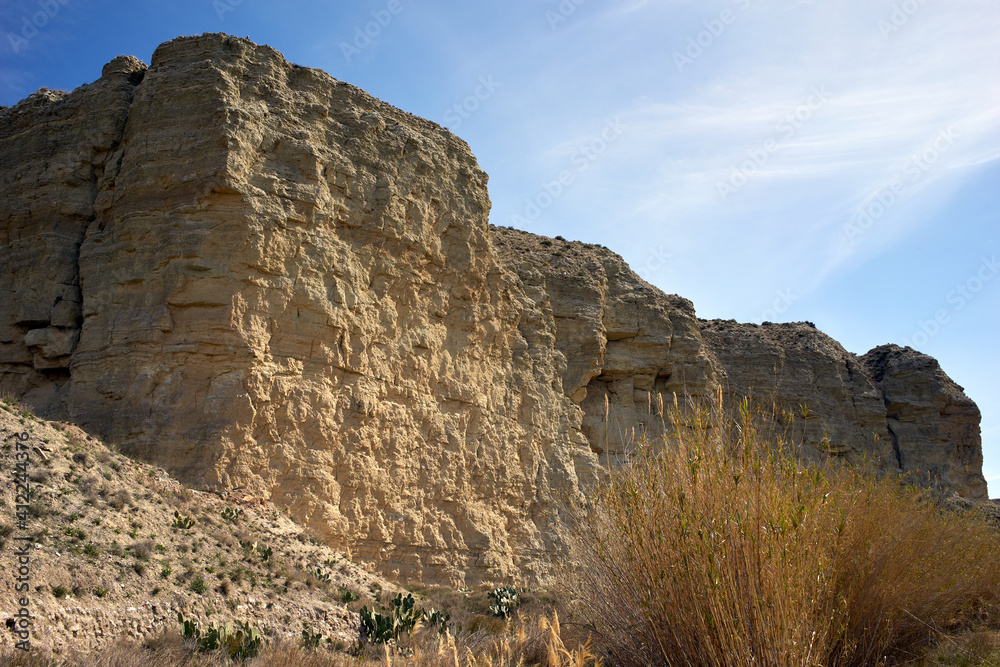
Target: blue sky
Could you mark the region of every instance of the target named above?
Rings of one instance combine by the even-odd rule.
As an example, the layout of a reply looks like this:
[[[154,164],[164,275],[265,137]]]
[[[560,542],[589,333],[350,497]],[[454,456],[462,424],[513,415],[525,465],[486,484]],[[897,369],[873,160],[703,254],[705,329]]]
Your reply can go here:
[[[446,125],[468,142],[490,177],[493,223],[607,245],[652,283],[693,300],[700,316],[753,322],[810,320],[858,354],[885,342],[908,344],[936,357],[983,410],[984,470],[994,496],[1000,496],[1000,354],[1000,242],[1000,13],[992,0],[700,0],[518,0],[470,2],[419,0],[266,3],[261,0],[213,0],[121,3],[93,0],[6,0],[0,7],[0,104],[13,104],[41,86],[70,89],[99,77],[102,64],[123,53],[148,61],[156,45],[179,35],[224,31],[274,46],[296,64],[320,68],[405,110]]]

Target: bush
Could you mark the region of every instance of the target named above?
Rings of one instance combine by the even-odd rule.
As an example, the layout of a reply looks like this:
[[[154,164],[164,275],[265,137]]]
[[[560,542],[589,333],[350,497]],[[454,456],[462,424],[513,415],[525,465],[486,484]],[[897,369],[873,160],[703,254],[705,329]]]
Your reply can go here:
[[[491,612],[495,616],[506,619],[509,619],[514,609],[518,606],[520,602],[518,592],[512,584],[492,590],[487,596],[494,602],[488,606]]]
[[[415,608],[415,601],[411,593],[404,598],[401,593],[392,600],[388,609],[383,609],[380,614],[363,606],[360,614],[362,638],[374,643],[398,642],[403,635],[409,635],[421,627],[426,619],[433,624],[438,624],[445,630],[449,615],[433,610],[429,613]]]
[[[657,443],[647,443],[598,490],[589,509],[577,511],[574,567],[566,583],[595,627],[602,651],[618,665],[871,665],[888,656],[911,653],[939,633],[996,606],[1000,580],[1000,535],[976,515],[945,510],[939,499],[899,478],[878,478],[873,473],[841,466],[811,467],[798,460],[787,440],[748,400],[742,403],[735,418],[724,418],[720,411],[690,406],[665,413],[660,400],[663,431]]]
[[[221,515],[223,519],[227,521],[232,523],[236,523],[239,519],[243,513],[242,509],[236,508],[227,507],[222,510]]]
[[[361,596],[357,591],[346,587],[338,587],[338,594],[337,599],[342,603],[348,603],[359,600]]]
[[[178,611],[178,621],[182,626],[182,631],[185,638],[195,641],[200,651],[209,651],[220,650],[235,661],[244,662],[257,656],[264,644],[264,639],[257,629],[244,622],[228,623],[222,626],[214,622],[203,631],[196,622],[184,619],[183,614]]]
[[[134,503],[133,498],[129,490],[125,489],[119,489],[108,502],[109,505],[118,510],[121,510],[124,506]]]
[[[149,561],[154,551],[154,543],[150,540],[145,540],[143,541],[133,543],[130,548],[134,557],[142,561]]]

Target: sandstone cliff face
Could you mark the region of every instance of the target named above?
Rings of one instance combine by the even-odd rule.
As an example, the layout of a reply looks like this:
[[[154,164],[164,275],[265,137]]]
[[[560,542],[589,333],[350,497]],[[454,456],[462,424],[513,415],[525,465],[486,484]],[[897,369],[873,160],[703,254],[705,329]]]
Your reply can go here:
[[[555,347],[568,359],[563,380],[564,391],[583,409],[583,430],[602,463],[615,464],[639,435],[658,428],[649,406],[657,393],[715,399],[719,388],[730,405],[746,395],[791,416],[789,436],[803,445],[801,454],[815,461],[833,457],[890,471],[918,473],[923,482],[976,499],[986,499],[977,407],[931,358],[910,349],[887,345],[859,358],[808,323],[751,325],[698,319],[690,302],[650,287],[612,252],[598,246],[541,237],[514,229],[496,228],[493,239],[501,257],[523,282],[549,298],[556,325]]]
[[[706,346],[691,302],[675,295],[668,295],[642,281],[619,256],[604,248],[582,243],[547,239],[519,230],[499,227],[494,229],[493,242],[503,260],[537,301],[546,300],[550,305],[555,324],[555,347],[567,361],[562,390],[583,410],[582,427],[593,450],[599,454],[602,463],[614,465],[625,454],[631,442],[645,433],[660,431],[653,409],[656,394],[688,396],[715,399],[722,371],[715,357]]]
[[[4,252],[0,275],[0,354],[5,389],[29,398],[31,402],[58,410],[64,403],[68,386],[70,361],[80,336],[82,298],[78,270],[79,251],[87,230],[95,218],[95,201],[108,169],[115,170],[113,153],[118,148],[136,85],[142,80],[145,67],[137,59],[123,56],[106,65],[101,80],[68,94],[41,89],[12,109],[0,110],[0,240]]]
[[[125,89],[118,71],[43,108],[35,98],[4,114],[4,171],[13,203],[35,196],[40,172],[53,183],[49,200],[22,213],[12,205],[3,227],[24,245],[16,266],[5,261],[4,283],[25,286],[15,299],[41,312],[15,313],[4,329],[4,384],[48,414],[65,416],[197,484],[252,488],[287,506],[333,543],[403,579],[450,581],[540,576],[538,553],[559,548],[557,532],[548,528],[550,494],[574,493],[597,473],[597,464],[559,382],[548,318],[524,307],[524,294],[489,249],[487,178],[464,143],[437,126],[394,109],[318,71],[291,66],[273,49],[218,35],[173,41],[158,48],[138,87]],[[39,156],[25,155],[18,121],[41,138],[47,116],[77,118],[76,132],[93,123],[75,110],[101,95],[122,103],[106,134],[77,136],[69,125],[55,157],[68,163],[98,152],[106,171],[77,185],[35,163],[56,162],[40,138]],[[58,277],[38,248],[52,227],[71,225],[75,237],[57,236]],[[78,310],[61,319],[55,314],[64,290]],[[128,60],[134,74],[145,69]]]
[[[350,551],[398,579],[454,584],[546,577],[544,554],[563,549],[556,501],[579,495],[626,451],[633,431],[644,429],[656,393],[715,397],[717,390],[770,392],[786,404],[807,403],[817,416],[806,427],[807,439],[826,455],[876,455],[886,466],[910,469],[932,459],[949,489],[980,496],[978,412],[936,366],[861,361],[806,325],[754,326],[699,321],[690,302],[648,286],[609,250],[488,226],[487,179],[464,142],[432,123],[404,113],[318,71],[290,65],[275,50],[223,35],[176,39],[157,49],[148,68],[133,58],[115,58],[98,81],[66,95],[41,91],[12,109],[0,109],[0,236],[0,390],[12,392],[51,417],[69,418],[200,486],[247,487],[289,508],[336,547]]]

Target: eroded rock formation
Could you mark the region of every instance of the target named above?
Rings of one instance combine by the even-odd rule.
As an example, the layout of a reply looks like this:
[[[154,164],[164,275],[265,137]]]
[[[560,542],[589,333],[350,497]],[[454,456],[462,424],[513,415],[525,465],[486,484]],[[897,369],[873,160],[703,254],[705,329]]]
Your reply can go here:
[[[778,403],[810,406],[805,439],[824,455],[875,457],[883,466],[936,471],[942,485],[972,498],[984,497],[977,409],[932,360],[909,349],[879,348],[859,359],[808,325],[743,325],[698,320],[690,302],[647,285],[608,249],[488,226],[487,178],[465,143],[435,124],[402,112],[322,72],[289,64],[274,49],[223,35],[205,35],[161,44],[148,68],[133,57],[115,58],[98,81],[70,93],[38,92],[13,108],[0,109],[0,389],[21,397],[49,417],[68,418],[202,486],[246,487],[286,506],[327,540],[400,579],[454,583],[545,578],[545,554],[563,549],[557,502],[580,494],[622,455],[634,430],[644,428],[656,392],[712,397],[718,392],[771,392]]]

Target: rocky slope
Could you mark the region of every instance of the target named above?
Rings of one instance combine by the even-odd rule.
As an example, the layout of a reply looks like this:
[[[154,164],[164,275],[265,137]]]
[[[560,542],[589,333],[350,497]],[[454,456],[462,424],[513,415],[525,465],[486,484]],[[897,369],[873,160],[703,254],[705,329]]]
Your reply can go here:
[[[0,563],[6,576],[0,579],[0,595],[10,602],[0,612],[10,646],[23,639],[55,652],[98,649],[129,639],[150,639],[164,630],[179,631],[178,612],[202,626],[234,620],[247,622],[271,638],[299,642],[304,627],[343,647],[357,642],[359,623],[356,607],[399,589],[317,541],[272,504],[241,491],[217,494],[188,490],[162,469],[129,459],[73,425],[42,420],[9,397],[0,402],[0,463],[13,475],[18,461],[23,460],[22,481],[31,491],[31,503],[23,521],[16,516],[15,484],[5,484],[0,492]],[[27,598],[31,637],[12,635],[8,627],[19,622],[17,600]]]
[[[131,57],[115,58],[96,82],[67,94],[42,90],[0,114],[0,387],[53,418],[69,418],[123,448],[206,488],[245,488],[286,508],[336,548],[349,550],[397,579],[465,583],[546,577],[545,557],[563,549],[558,504],[585,492],[646,425],[656,393],[715,397],[717,392],[766,394],[782,405],[808,404],[805,437],[817,454],[875,459],[888,468],[934,470],[942,486],[973,498],[985,496],[976,408],[932,361],[910,350],[896,350],[893,363],[856,358],[808,325],[746,325],[699,321],[690,302],[650,287],[607,249],[488,226],[487,178],[465,143],[434,123],[407,114],[321,72],[289,64],[274,49],[224,35],[205,35],[161,44],[148,67]]]

